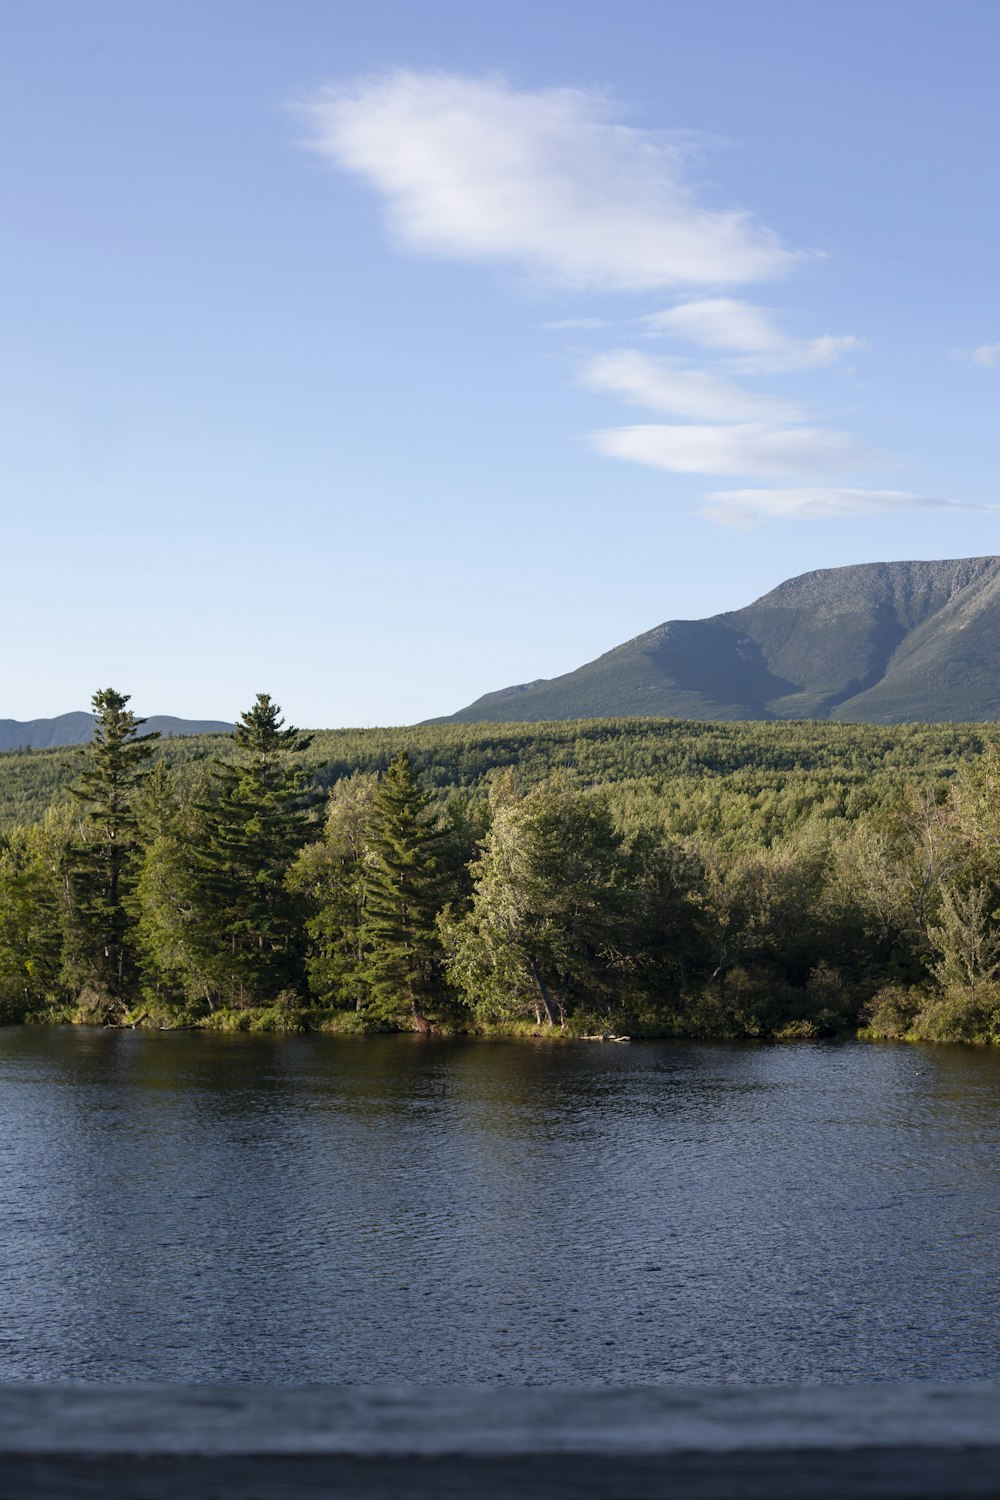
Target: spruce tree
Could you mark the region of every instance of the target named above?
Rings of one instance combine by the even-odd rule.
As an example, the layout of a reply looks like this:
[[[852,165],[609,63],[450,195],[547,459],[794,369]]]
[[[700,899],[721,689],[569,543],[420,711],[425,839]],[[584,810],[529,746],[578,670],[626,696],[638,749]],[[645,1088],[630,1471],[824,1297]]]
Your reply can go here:
[[[98,1002],[126,1012],[134,998],[135,964],[131,949],[128,899],[135,877],[141,837],[134,807],[159,733],[139,734],[144,721],[127,707],[131,698],[110,688],[96,692],[92,700],[95,723],[92,741],[83,749],[84,767],[70,791],[82,806],[84,819],[68,855],[71,899],[65,977],[78,992],[88,989]]]
[[[436,926],[441,894],[438,859],[441,836],[429,818],[428,797],[419,789],[409,755],[401,751],[380,780],[374,803],[374,828],[369,847],[370,857],[364,867],[364,929],[367,951],[366,976],[370,1010],[384,1020],[400,1022],[409,1017],[419,1030],[430,1029],[429,1011],[441,988],[441,952]]]
[[[199,847],[192,851],[194,904],[197,913],[208,987],[233,1004],[244,1005],[274,1000],[282,990],[301,986],[304,942],[301,897],[290,890],[285,878],[312,829],[306,770],[291,759],[307,750],[312,737],[284,724],[279,708],[267,694],[259,694],[253,707],[242,715],[234,733],[235,757],[232,762],[217,761],[214,768],[215,796],[201,807],[203,826]]]

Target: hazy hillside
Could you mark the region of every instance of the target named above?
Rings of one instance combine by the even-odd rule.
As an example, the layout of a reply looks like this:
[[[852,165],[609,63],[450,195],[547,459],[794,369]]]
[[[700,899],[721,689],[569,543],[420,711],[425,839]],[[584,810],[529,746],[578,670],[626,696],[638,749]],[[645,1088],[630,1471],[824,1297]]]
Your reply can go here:
[[[948,561],[876,563],[812,572],[787,581],[749,606],[704,620],[667,622],[565,675],[486,694],[467,707],[435,722],[539,721],[600,716],[662,716],[707,720],[829,719],[874,723],[994,721],[1000,718],[1000,557]]]
[[[79,711],[68,713],[52,718],[23,721],[0,719],[0,751],[19,749],[44,749],[84,743],[92,737],[94,719],[90,713]],[[157,731],[164,736],[186,736],[229,732],[234,726],[222,721],[192,721],[165,715],[156,715],[147,719],[143,732]]]

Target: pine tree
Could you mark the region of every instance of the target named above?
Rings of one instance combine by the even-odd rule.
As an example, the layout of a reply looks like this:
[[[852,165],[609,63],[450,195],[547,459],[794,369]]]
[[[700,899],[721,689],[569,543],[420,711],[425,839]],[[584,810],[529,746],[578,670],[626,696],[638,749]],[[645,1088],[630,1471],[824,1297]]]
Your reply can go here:
[[[435,923],[441,900],[438,853],[441,836],[429,818],[428,797],[419,789],[410,757],[402,751],[380,780],[374,803],[374,828],[369,848],[370,857],[364,868],[364,932],[367,948],[366,975],[370,1009],[383,1020],[401,1022],[408,1014],[419,1031],[430,1029],[428,1013],[441,990],[441,951]]]
[[[313,827],[305,768],[289,760],[307,750],[312,737],[284,724],[279,708],[267,694],[259,694],[253,707],[242,715],[234,734],[236,756],[232,762],[217,761],[214,768],[215,796],[200,808],[204,827],[199,847],[192,851],[194,930],[200,932],[207,988],[237,1006],[274,1000],[282,990],[301,986],[304,942],[301,898],[289,889],[286,876]]]
[[[100,1005],[109,1001],[116,1010],[127,1011],[134,994],[135,964],[131,949],[128,898],[134,879],[140,843],[135,807],[137,795],[149,771],[148,763],[159,733],[138,734],[145,720],[136,717],[127,706],[131,697],[109,688],[95,693],[92,700],[95,722],[93,738],[81,753],[86,763],[71,791],[84,810],[83,822],[69,855],[71,901],[65,977],[77,991],[90,990]]]

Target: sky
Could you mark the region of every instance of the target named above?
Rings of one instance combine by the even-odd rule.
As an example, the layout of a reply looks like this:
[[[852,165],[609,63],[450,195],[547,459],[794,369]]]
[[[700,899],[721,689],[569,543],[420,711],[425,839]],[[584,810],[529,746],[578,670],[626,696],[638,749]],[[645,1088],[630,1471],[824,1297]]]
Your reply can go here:
[[[233,719],[265,690],[302,726],[400,724],[454,711],[487,690],[567,671],[660,622],[741,607],[788,577],[817,568],[888,559],[959,557],[1000,553],[1000,301],[997,294],[1000,8],[995,0],[783,0],[363,0],[36,0],[6,6],[0,70],[0,495],[5,533],[0,717],[27,719],[83,708],[102,686],[130,693],[137,712]]]

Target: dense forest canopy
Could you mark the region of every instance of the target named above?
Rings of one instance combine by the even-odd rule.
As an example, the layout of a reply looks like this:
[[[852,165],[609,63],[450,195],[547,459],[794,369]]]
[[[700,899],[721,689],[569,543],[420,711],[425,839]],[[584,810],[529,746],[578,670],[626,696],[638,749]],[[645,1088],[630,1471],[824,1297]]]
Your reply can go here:
[[[407,751],[424,786],[438,791],[483,789],[490,772],[516,766],[525,785],[534,785],[559,768],[574,772],[585,784],[634,783],[683,802],[688,792],[684,782],[728,779],[726,793],[737,789],[748,798],[777,792],[804,797],[821,786],[829,796],[875,798],[902,779],[947,778],[977,757],[1000,729],[993,725],[917,724],[886,727],[809,722],[725,723],[662,719],[624,718],[529,724],[468,724],[314,731],[301,764],[324,790],[355,771],[382,773],[402,749]],[[79,747],[0,753],[0,829],[39,820],[53,804],[66,801],[82,762]],[[231,736],[215,735],[164,739],[157,755],[181,783],[191,784],[214,756],[224,754]]]
[[[98,735],[84,748],[0,755],[0,1014],[9,1019],[73,1019],[125,1024],[534,1031],[720,1036],[823,1036],[863,1029],[872,1035],[995,1041],[1000,1033],[1000,767],[987,726],[699,723],[646,719],[313,732],[286,727],[269,695],[261,694],[230,735],[159,741],[129,712],[127,696],[108,689],[94,696]]]

